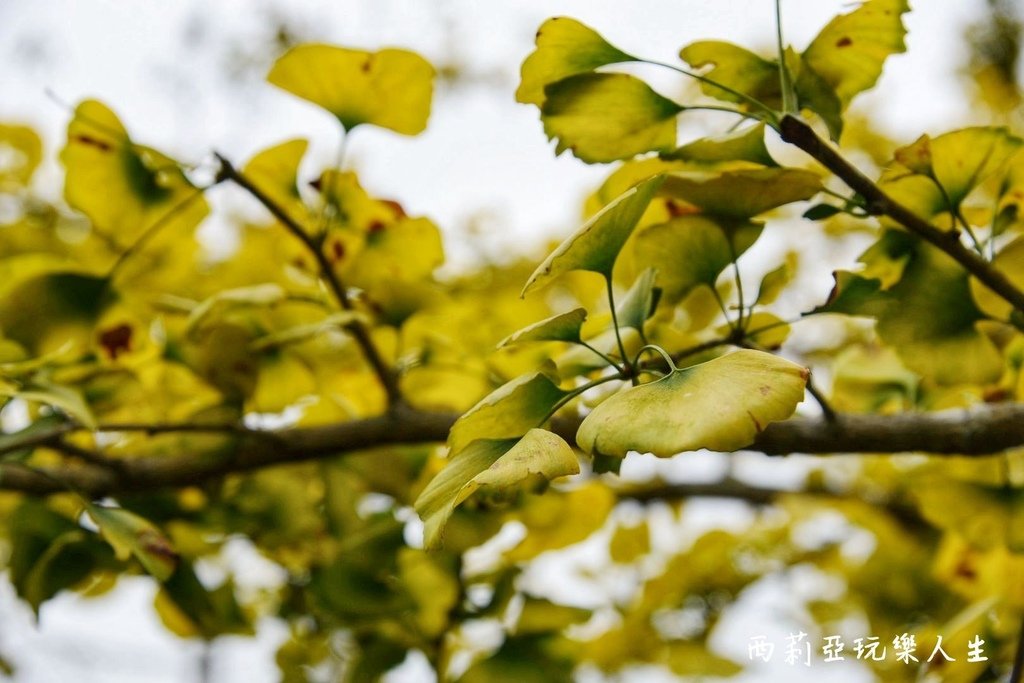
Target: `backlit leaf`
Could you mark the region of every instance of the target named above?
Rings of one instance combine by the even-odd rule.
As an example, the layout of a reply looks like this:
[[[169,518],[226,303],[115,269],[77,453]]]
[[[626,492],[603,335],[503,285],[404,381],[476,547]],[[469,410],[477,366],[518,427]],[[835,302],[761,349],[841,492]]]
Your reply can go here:
[[[555,17],[545,21],[538,30],[536,36],[536,49],[524,61],[521,70],[521,81],[516,93],[516,101],[523,103],[529,103],[541,106],[545,99],[544,91],[546,86],[573,75],[589,72],[605,65],[636,60],[631,56],[606,42],[597,32],[572,18],[564,17]]]
[[[1018,238],[1001,249],[992,262],[992,266],[999,271],[1013,284],[1019,288],[1024,287],[1024,238]],[[986,314],[1000,320],[1008,320],[1013,310],[1013,306],[972,276],[970,280],[970,291],[976,304]]]
[[[762,226],[748,221],[717,220],[710,216],[689,215],[675,218],[665,223],[648,227],[637,233],[633,247],[635,261],[657,269],[659,286],[663,289],[663,297],[666,302],[676,303],[701,283],[713,288],[720,273],[738,256],[753,244],[761,233]]]
[[[362,124],[376,125],[407,135],[417,135],[425,129],[430,110],[435,71],[427,61],[413,52],[397,49],[384,49],[376,53],[319,44],[307,44],[294,47],[276,61],[267,77],[268,82],[323,108],[337,117],[346,131]]]
[[[543,372],[535,372],[512,380],[492,392],[459,418],[450,430],[449,443],[453,453],[457,453],[475,439],[500,439],[520,437],[539,424],[557,402],[567,394]]]
[[[549,86],[545,91],[547,98],[542,107],[544,130],[550,139],[558,139],[557,154],[569,149],[577,158],[588,163],[610,162],[652,151],[668,151],[674,147],[676,139],[676,117],[684,108],[654,91],[644,82],[630,75],[588,73],[569,77]]]
[[[433,548],[440,546],[444,526],[455,508],[477,492],[498,494],[524,483],[544,481],[580,472],[578,462],[571,448],[558,436],[540,429],[532,429],[520,439],[503,440],[478,439],[462,450],[455,453],[443,470],[428,484],[415,503],[415,507],[425,525],[424,540],[426,547]]]
[[[193,228],[207,215],[208,207],[199,190],[190,183],[174,160],[151,148],[134,143],[118,118],[109,108],[96,100],[87,100],[79,104],[68,126],[67,143],[60,156],[66,170],[64,196],[69,205],[85,214],[95,226],[124,246],[132,243],[134,239],[159,221],[164,222],[164,230],[180,234]]]
[[[905,52],[904,38],[906,30],[902,22],[902,14],[909,10],[908,0],[868,0],[849,13],[833,18],[815,38],[803,53],[803,60],[833,88],[845,108],[855,95],[874,86],[881,74],[884,62],[890,55]]]
[[[294,221],[301,225],[305,224],[307,217],[307,211],[298,189],[298,169],[309,143],[303,139],[294,139],[279,144],[262,151],[253,156],[241,171],[248,179],[287,212]]]
[[[662,159],[710,163],[745,161],[769,167],[777,166],[766,147],[764,139],[765,126],[762,122],[753,126],[719,137],[699,139],[680,147],[673,151],[661,155]]]
[[[631,328],[641,331],[646,320],[652,316],[655,310],[661,294],[660,288],[655,288],[657,273],[656,268],[648,268],[643,271],[620,301],[617,308],[617,317],[620,327]]]
[[[587,452],[624,457],[629,451],[648,452],[660,457],[669,457],[679,453],[705,448],[718,451],[734,451],[751,444],[758,433],[770,423],[790,417],[804,396],[807,369],[772,355],[756,351],[742,350],[713,360],[673,372],[665,377],[650,383],[628,388],[598,405],[584,420],[577,435],[577,443]]]
[[[728,41],[697,41],[680,50],[681,59],[696,69],[712,65],[703,75],[714,81],[771,106],[780,98],[780,83],[778,65]],[[700,87],[705,94],[720,100],[743,104],[743,99],[710,83],[702,82]]]
[[[146,571],[160,581],[166,581],[174,571],[177,565],[178,556],[171,543],[163,533],[152,523],[131,511],[121,508],[89,503],[86,507],[87,512],[99,528],[100,532],[113,548],[119,560],[125,561],[131,554],[142,564]]]
[[[571,311],[559,314],[525,327],[502,340],[498,345],[499,348],[512,344],[533,341],[553,341],[580,342],[580,330],[587,316],[586,309],[578,308]]]
[[[538,267],[527,282],[522,292],[523,296],[533,289],[548,283],[564,273],[575,270],[585,270],[599,273],[610,279],[615,260],[663,181],[657,175],[626,191],[589,220],[549,255]]]
[[[822,190],[821,178],[813,172],[790,168],[767,168],[716,172],[695,172],[677,171],[666,173],[664,183],[661,188],[661,194],[683,200],[699,208],[705,213],[732,218],[748,218],[789,203],[810,198]]]

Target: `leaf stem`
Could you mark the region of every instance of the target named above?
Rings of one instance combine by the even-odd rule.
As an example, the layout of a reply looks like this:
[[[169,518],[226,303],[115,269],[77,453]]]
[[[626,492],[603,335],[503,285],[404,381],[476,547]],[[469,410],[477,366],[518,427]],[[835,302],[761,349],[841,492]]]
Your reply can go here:
[[[632,368],[627,357],[624,344],[621,337],[614,298],[613,287],[610,276],[605,278],[606,284],[606,289],[616,338],[623,366],[622,368],[627,374],[631,372]]]
[[[613,381],[620,381],[626,379],[622,373],[620,373],[603,376],[573,389],[565,396],[558,400],[543,418],[538,423],[538,427],[543,425],[549,421],[558,411],[572,400],[591,389],[606,383]]]
[[[306,232],[284,209],[240,172],[222,155],[214,153],[221,164],[220,177],[230,180],[254,197],[298,240],[303,244],[317,262],[322,279],[334,295],[343,310],[354,310],[354,306],[348,295],[347,291],[317,241]],[[364,356],[378,377],[387,397],[389,407],[394,407],[402,403],[397,374],[385,361],[374,343],[366,326],[358,319],[354,319],[343,327],[351,334],[362,351]]]
[[[779,64],[780,83],[782,95],[782,105],[784,114],[791,114],[797,111],[794,99],[794,94],[791,74],[786,63],[781,14],[781,0],[775,0],[776,30],[777,47]]]
[[[622,373],[624,369],[609,356],[585,341],[581,340],[580,339],[579,344],[588,349],[600,357],[617,371]]]

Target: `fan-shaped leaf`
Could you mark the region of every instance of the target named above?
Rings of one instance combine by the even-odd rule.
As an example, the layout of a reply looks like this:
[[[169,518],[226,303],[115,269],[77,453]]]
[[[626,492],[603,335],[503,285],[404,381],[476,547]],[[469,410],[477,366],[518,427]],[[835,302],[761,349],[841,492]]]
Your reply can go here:
[[[431,107],[434,68],[425,60],[414,52],[398,49],[384,49],[376,53],[319,44],[306,44],[292,48],[276,61],[267,77],[268,82],[325,109],[337,117],[346,131],[362,124],[375,125],[408,135],[414,135],[425,130]]]
[[[763,352],[742,350],[732,354],[680,370],[656,381],[627,389],[600,404],[586,417],[577,434],[577,444],[587,452],[623,457],[630,451],[649,452],[661,458],[703,448],[721,451],[733,451],[749,445],[768,423],[788,418],[803,399],[808,370],[793,363]]]
[[[547,87],[545,91],[547,98],[542,107],[544,130],[550,139],[558,138],[557,154],[569,149],[577,158],[588,163],[609,162],[627,158],[650,151],[668,151],[674,147],[676,139],[676,117],[684,108],[654,91],[644,82],[630,75],[588,73],[569,77]]]
[[[554,17],[544,22],[536,33],[536,49],[524,61],[521,70],[521,82],[516,92],[516,101],[523,103],[531,103],[541,107],[545,99],[544,88],[567,77],[592,71],[604,65],[632,61],[636,59],[608,43],[594,30],[571,18],[565,17]]]
[[[538,479],[545,481],[579,472],[579,463],[571,448],[558,435],[539,429],[531,429],[520,439],[507,440],[479,439],[454,455],[444,469],[428,484],[415,503],[415,507],[425,525],[424,542],[429,549],[440,545],[444,526],[455,508],[477,492],[501,492]]]
[[[657,175],[626,191],[589,220],[552,252],[530,277],[523,290],[522,295],[537,287],[545,285],[562,274],[574,270],[585,270],[599,273],[609,279],[617,256],[636,226],[663,180]]]

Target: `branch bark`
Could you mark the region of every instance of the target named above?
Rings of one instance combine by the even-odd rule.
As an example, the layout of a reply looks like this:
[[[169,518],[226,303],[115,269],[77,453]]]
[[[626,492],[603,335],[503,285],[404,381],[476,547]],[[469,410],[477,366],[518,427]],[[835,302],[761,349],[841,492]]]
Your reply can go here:
[[[458,415],[451,413],[431,413],[400,407],[380,416],[326,426],[268,431],[239,428],[201,427],[205,431],[221,431],[234,440],[233,448],[221,456],[207,452],[125,458],[115,467],[84,461],[51,468],[31,468],[16,462],[0,463],[0,489],[40,495],[62,492],[61,481],[86,494],[96,496],[196,485],[220,476],[284,464],[315,460],[386,445],[443,443]],[[823,418],[797,418],[769,425],[747,450],[773,455],[806,454],[848,454],[917,452],[938,455],[983,456],[997,454],[1012,447],[1024,446],[1024,402],[986,406],[968,410],[902,414],[891,416],[838,414],[831,420]],[[580,417],[556,417],[551,429],[573,444]],[[0,454],[24,448],[24,443],[11,443],[0,449]],[[120,425],[121,430],[150,431],[145,425]],[[53,442],[32,434],[31,445],[46,445]],[[174,425],[157,425],[159,432],[174,431]],[[60,428],[49,439],[65,435],[67,428]],[[196,431],[196,425],[182,425],[182,431]],[[117,431],[105,426],[100,431]]]
[[[988,287],[1019,311],[1024,312],[1024,291],[1016,287],[1005,275],[964,245],[957,230],[941,230],[890,197],[874,182],[862,173],[819,136],[814,131],[809,125],[796,116],[786,114],[780,122],[779,130],[782,140],[798,147],[811,156],[842,180],[866,200],[869,213],[877,215],[886,215],[898,222],[908,230],[942,250]]]
[[[221,165],[220,176],[231,181],[246,191],[258,201],[297,239],[303,244],[316,261],[322,279],[328,286],[343,310],[353,310],[353,305],[343,284],[335,273],[320,244],[279,205],[220,154],[214,154]],[[401,403],[401,393],[399,387],[397,373],[385,361],[374,343],[366,326],[357,319],[343,326],[353,337],[361,349],[364,356],[379,378],[387,396],[389,405],[393,406]]]

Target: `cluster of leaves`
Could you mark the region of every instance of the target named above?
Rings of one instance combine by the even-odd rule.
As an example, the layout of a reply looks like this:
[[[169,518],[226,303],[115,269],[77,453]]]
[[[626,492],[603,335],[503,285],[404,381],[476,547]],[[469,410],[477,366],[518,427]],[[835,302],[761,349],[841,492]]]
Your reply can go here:
[[[841,580],[840,595],[803,604],[823,634],[857,617],[879,633],[941,634],[955,648],[984,633],[997,671],[1009,659],[1024,600],[1020,490],[1012,486],[1013,454],[996,461],[898,462],[868,457],[856,473],[814,472],[801,493],[728,485],[720,492],[776,507],[741,531],[710,531],[685,547],[657,540],[654,514],[630,517],[639,499],[685,523],[687,508],[667,485],[626,488],[614,476],[630,451],[666,458],[701,449],[729,452],[749,447],[770,423],[789,419],[804,399],[812,362],[833,378],[824,410],[882,414],[1024,400],[1022,314],[945,250],[905,229],[860,194],[845,195],[817,170],[779,165],[765,143],[788,117],[815,116],[834,139],[850,146],[865,134],[842,118],[853,97],[876,84],[887,56],[903,51],[905,0],[871,0],[830,22],[801,53],[781,43],[774,59],[716,40],[684,46],[678,67],[631,56],[572,18],[545,21],[524,65],[517,99],[538,107],[546,133],[584,162],[619,162],[587,203],[588,220],[533,270],[526,264],[490,266],[447,282],[434,276],[445,255],[436,225],[370,193],[342,163],[309,179],[303,169],[307,140],[290,140],[258,153],[239,170],[218,154],[213,166],[183,163],[134,141],[111,109],[91,99],[75,108],[62,154],[68,212],[38,199],[30,188],[42,145],[28,127],[0,126],[2,216],[0,230],[0,381],[9,425],[23,408],[29,419],[0,437],[0,484],[32,475],[61,491],[44,499],[0,493],[0,525],[11,581],[36,611],[61,589],[100,595],[126,573],[145,572],[161,584],[155,607],[168,628],[182,637],[248,633],[262,614],[284,619],[291,630],[277,657],[285,681],[298,681],[321,669],[353,681],[375,680],[418,650],[443,680],[559,681],[585,665],[610,673],[638,664],[665,666],[680,675],[730,675],[741,667],[707,646],[723,613],[757,582],[812,569]],[[876,187],[1024,288],[1024,153],[1021,140],[1003,128],[962,129],[894,149]],[[347,136],[366,124],[414,136],[428,123],[434,69],[413,52],[301,45],[274,63],[269,82],[330,112]],[[828,197],[805,212],[807,230],[872,233],[857,270],[838,272],[831,297],[796,320],[829,316],[843,328],[843,342],[783,358],[792,323],[778,313],[801,266],[795,253],[766,271],[754,296],[744,295],[741,259],[796,202]],[[366,445],[256,472],[231,471],[267,413],[290,426],[257,443],[270,453],[302,430],[417,414],[458,415],[446,439],[405,437],[406,445]],[[529,582],[532,561],[590,539],[607,545],[606,573],[628,577],[634,588],[580,608]],[[209,212],[205,194],[231,182],[270,210],[268,225],[234,225],[237,248],[227,259],[211,259],[194,235]],[[225,542],[240,533],[287,578],[264,592],[198,580],[195,565],[216,562]],[[627,62],[665,67],[698,80],[701,92],[682,105],[635,77],[606,68]],[[679,119],[691,110],[714,110],[739,120],[729,133],[678,144]],[[217,476],[163,488],[161,479],[183,453],[224,465]],[[844,520],[841,534],[808,542],[800,531],[830,513]],[[152,463],[143,492],[115,485],[137,463]],[[986,669],[946,663],[948,680],[974,680]],[[96,491],[89,477],[107,471],[116,490]],[[874,549],[855,553],[848,542],[867,531]],[[877,664],[888,681],[918,674]],[[483,564],[466,553],[485,545],[493,552]],[[488,648],[476,635],[483,628],[500,635]],[[519,528],[518,542],[498,531]]]

